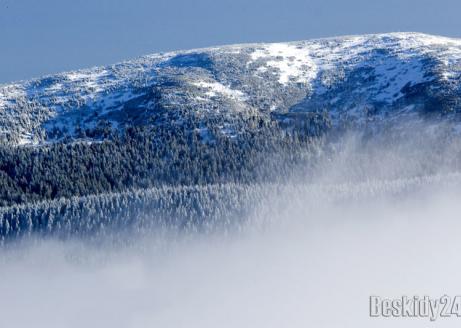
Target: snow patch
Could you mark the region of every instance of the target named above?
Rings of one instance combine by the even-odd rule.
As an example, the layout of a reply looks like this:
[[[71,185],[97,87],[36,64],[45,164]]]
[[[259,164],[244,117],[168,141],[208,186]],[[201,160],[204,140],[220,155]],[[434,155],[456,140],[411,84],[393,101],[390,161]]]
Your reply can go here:
[[[308,49],[304,47],[300,47],[292,44],[280,43],[276,44],[268,44],[254,51],[251,55],[252,62],[256,61],[262,58],[269,59],[266,63],[267,66],[277,69],[279,72],[279,82],[284,85],[288,83],[292,80],[298,83],[307,83],[314,79],[317,75],[317,68],[315,62],[311,59],[310,54]],[[265,70],[264,66],[260,67],[260,72]]]
[[[2,110],[6,109],[9,105],[14,103],[18,100],[22,98],[25,98],[27,94],[23,87],[19,84],[11,84],[13,85],[8,85],[0,86],[0,110]]]
[[[246,98],[243,92],[233,89],[218,82],[214,81],[211,82],[207,81],[199,81],[197,82],[193,82],[192,84],[202,89],[205,89],[205,95],[209,97],[224,96],[228,98],[232,99],[236,101],[244,101]]]

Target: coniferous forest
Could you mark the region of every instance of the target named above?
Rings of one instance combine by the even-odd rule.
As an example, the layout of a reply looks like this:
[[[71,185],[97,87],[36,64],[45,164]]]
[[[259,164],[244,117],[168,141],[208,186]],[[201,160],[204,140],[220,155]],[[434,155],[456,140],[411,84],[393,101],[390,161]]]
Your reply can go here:
[[[239,135],[229,136],[211,126],[206,136],[186,127],[173,129],[143,126],[129,128],[121,134],[115,133],[98,142],[75,141],[52,143],[38,147],[0,147],[0,234],[3,241],[11,236],[18,237],[35,233],[54,234],[62,237],[96,235],[117,227],[139,226],[144,229],[160,224],[179,227],[198,226],[229,220],[248,207],[257,194],[251,192],[257,185],[284,182],[293,177],[297,167],[305,167],[312,164],[321,146],[325,127],[312,124],[288,133],[273,120],[254,119],[253,129],[240,129]]]

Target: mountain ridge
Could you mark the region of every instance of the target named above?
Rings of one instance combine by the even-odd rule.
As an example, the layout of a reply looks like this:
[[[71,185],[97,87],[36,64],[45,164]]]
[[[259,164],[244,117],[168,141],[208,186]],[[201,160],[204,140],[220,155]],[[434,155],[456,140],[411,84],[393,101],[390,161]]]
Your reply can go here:
[[[289,127],[298,124],[300,115],[308,114],[334,127],[351,124],[365,125],[400,120],[400,116],[417,116],[422,113],[440,116],[450,116],[450,121],[458,124],[458,113],[461,101],[461,40],[412,32],[335,37],[279,43],[255,43],[203,48],[147,55],[112,65],[48,75],[41,78],[0,85],[0,137],[7,143],[19,145],[33,145],[70,139],[101,140],[102,131],[118,131],[134,125],[156,124],[181,125],[187,115],[192,115],[195,129],[204,129],[204,136],[208,133],[203,120],[218,119],[220,132],[235,137],[239,132],[233,121],[255,116],[276,121]]]
[[[160,55],[168,55],[181,53],[205,51],[210,50],[237,47],[247,47],[262,45],[278,44],[282,43],[287,44],[294,43],[333,40],[344,39],[358,37],[377,37],[386,35],[387,36],[406,36],[410,35],[443,39],[450,41],[459,41],[461,44],[461,37],[451,37],[442,35],[413,31],[408,31],[404,32],[390,32],[376,33],[354,34],[349,34],[332,36],[311,38],[302,40],[259,42],[227,43],[220,45],[213,45],[194,48],[190,48],[178,49],[154,52],[148,54],[136,56],[129,59],[123,59],[113,64],[101,65],[95,65],[60,71],[38,75],[34,77],[8,81],[0,83],[0,88],[5,86],[39,80],[57,75],[74,73],[84,71],[101,69],[107,67],[136,61],[148,57]]]

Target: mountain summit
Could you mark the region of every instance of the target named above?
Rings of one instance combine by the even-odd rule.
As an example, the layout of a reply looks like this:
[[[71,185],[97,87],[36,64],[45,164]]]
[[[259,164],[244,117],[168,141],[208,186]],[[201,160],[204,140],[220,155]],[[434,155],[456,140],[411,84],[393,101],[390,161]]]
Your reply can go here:
[[[415,33],[392,33],[386,34],[341,37],[284,43],[237,45],[155,54],[109,66],[57,74],[0,86],[0,141],[15,145],[31,145],[64,140],[99,140],[109,133],[140,125],[169,125],[173,127],[186,121],[192,122],[191,128],[206,131],[202,122],[215,120],[218,131],[231,137],[239,134],[235,120],[244,121],[256,118],[275,121],[286,126],[314,117],[330,127],[375,125],[409,116],[424,119],[428,117],[447,120],[456,128],[461,107],[461,40]]]

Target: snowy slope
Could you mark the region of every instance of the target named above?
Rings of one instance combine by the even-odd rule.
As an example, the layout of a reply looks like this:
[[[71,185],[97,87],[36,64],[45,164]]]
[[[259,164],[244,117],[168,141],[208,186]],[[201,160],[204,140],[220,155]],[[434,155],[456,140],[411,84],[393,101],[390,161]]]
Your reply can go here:
[[[445,118],[457,124],[461,101],[461,40],[415,33],[392,33],[388,34],[343,37],[286,43],[237,45],[152,55],[110,66],[65,73],[0,86],[0,139],[13,144],[39,144],[44,142],[60,140],[67,137],[91,139],[101,135],[93,131],[124,129],[129,126],[143,124],[182,124],[185,115],[192,115],[199,128],[201,119],[218,117],[231,123],[235,117],[248,117],[256,115],[289,121],[305,113],[326,113],[334,127],[352,123],[359,126],[399,119],[404,115]]]

